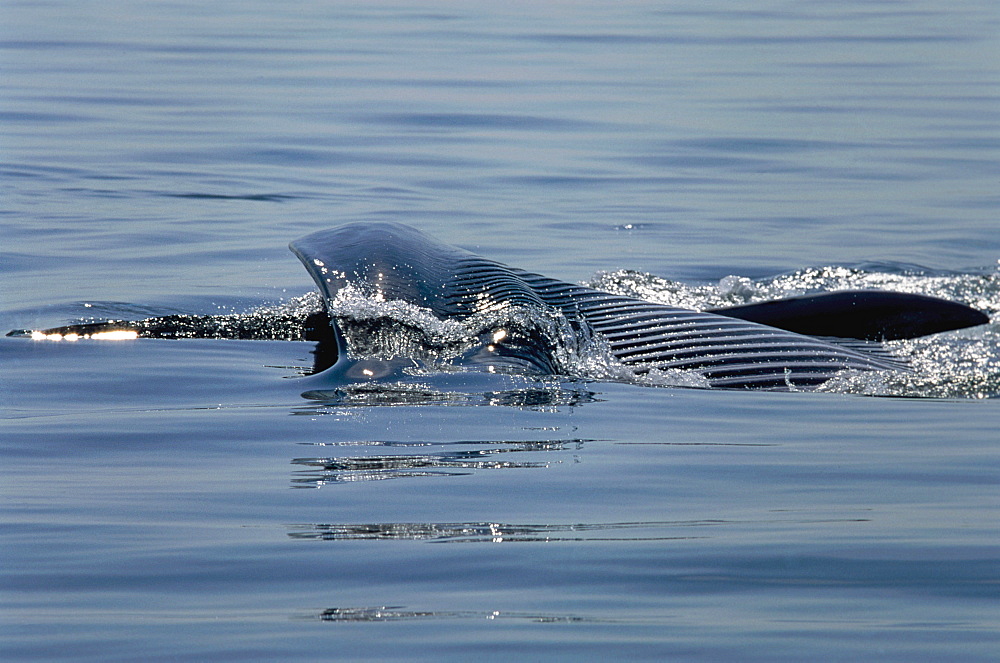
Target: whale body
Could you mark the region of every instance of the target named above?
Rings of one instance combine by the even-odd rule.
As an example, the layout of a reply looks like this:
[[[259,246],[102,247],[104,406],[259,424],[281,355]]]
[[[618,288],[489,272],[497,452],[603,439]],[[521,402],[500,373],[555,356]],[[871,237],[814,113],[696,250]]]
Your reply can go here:
[[[864,340],[910,337],[987,322],[986,316],[963,305],[923,296],[878,292],[835,293],[711,311],[696,311],[612,294],[511,267],[439,241],[414,228],[399,223],[354,223],[304,236],[289,245],[315,280],[327,308],[347,287],[377,301],[400,301],[427,310],[440,319],[467,319],[513,307],[543,315],[556,312],[575,329],[601,337],[616,359],[637,373],[678,370],[698,372],[712,387],[766,389],[810,388],[823,383],[842,370],[905,371],[907,366]],[[332,314],[331,321],[341,355],[347,348]]]
[[[596,339],[617,367],[637,376],[675,370],[696,378],[697,386],[782,390],[816,387],[842,371],[909,371],[905,362],[887,353],[878,341],[910,338],[988,323],[988,316],[965,305],[928,296],[872,290],[833,292],[705,311],[697,311],[604,292],[511,267],[439,241],[414,228],[399,223],[352,223],[305,236],[289,244],[318,285],[324,310],[301,314],[264,309],[247,314],[197,315],[176,314],[135,321],[116,320],[75,324],[41,331],[15,330],[7,335],[37,338],[225,338],[316,341],[313,371],[334,381],[372,380],[401,374],[425,346],[400,342],[401,332],[424,332],[423,327],[459,323],[465,345],[450,357],[460,363],[505,370],[577,375],[574,366],[556,361],[567,340]],[[344,295],[351,293],[371,302],[401,305],[425,317],[407,321],[379,312],[367,317],[354,305],[343,306]],[[371,352],[369,340],[389,338],[389,352]]]

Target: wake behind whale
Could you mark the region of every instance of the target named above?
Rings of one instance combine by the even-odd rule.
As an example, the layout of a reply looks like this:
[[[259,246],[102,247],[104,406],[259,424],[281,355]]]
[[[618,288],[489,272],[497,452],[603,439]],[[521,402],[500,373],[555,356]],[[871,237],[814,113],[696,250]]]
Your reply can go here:
[[[508,372],[643,380],[661,375],[686,376],[679,384],[721,388],[784,389],[813,388],[846,371],[904,373],[910,370],[904,361],[885,352],[877,341],[915,337],[987,323],[987,316],[965,305],[922,295],[867,290],[835,292],[699,311],[568,283],[499,263],[438,241],[413,228],[395,223],[354,223],[308,235],[290,244],[318,285],[322,310],[257,312],[253,315],[167,316],[132,322],[116,321],[75,325],[33,333],[37,337],[129,333],[143,337],[261,338],[317,341],[315,370],[336,383],[385,378],[418,362]],[[582,370],[584,356],[604,358],[602,372]]]

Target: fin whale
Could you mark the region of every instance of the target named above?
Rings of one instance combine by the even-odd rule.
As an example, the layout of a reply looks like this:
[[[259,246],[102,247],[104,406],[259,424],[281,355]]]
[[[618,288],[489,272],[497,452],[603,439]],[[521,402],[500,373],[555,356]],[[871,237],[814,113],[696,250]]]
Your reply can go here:
[[[713,387],[770,389],[807,388],[821,384],[843,370],[908,370],[905,364],[860,341],[912,337],[989,322],[985,315],[968,307],[930,297],[882,292],[833,293],[702,312],[616,295],[553,279],[499,263],[438,241],[416,229],[398,223],[353,223],[308,235],[289,244],[316,282],[327,307],[348,286],[371,298],[387,301],[398,300],[426,309],[439,318],[467,318],[513,306],[539,311],[558,311],[575,329],[584,329],[603,338],[614,357],[637,373],[660,370],[698,371]],[[334,322],[332,327],[341,347],[345,347]]]
[[[834,292],[703,311],[696,311],[604,292],[511,267],[439,241],[414,228],[399,223],[352,223],[304,236],[289,245],[317,284],[325,310],[302,317],[289,314],[192,316],[172,315],[143,320],[84,323],[36,332],[14,331],[7,335],[97,336],[106,332],[133,331],[137,337],[274,339],[316,341],[314,372],[353,380],[374,374],[351,357],[334,302],[348,288],[374,300],[403,302],[429,312],[441,320],[494,319],[505,310],[518,310],[529,315],[560,317],[577,333],[599,337],[618,361],[638,375],[655,370],[697,371],[712,387],[764,389],[810,388],[819,385],[843,370],[907,371],[906,364],[884,352],[877,341],[915,337],[988,323],[987,315],[961,304],[927,296],[880,291]],[[559,372],[547,355],[546,338],[507,326],[482,331],[482,349],[461,357],[473,363],[500,363],[545,372]],[[382,375],[398,367],[399,361],[390,361]],[[508,335],[503,343],[496,342],[498,331]]]

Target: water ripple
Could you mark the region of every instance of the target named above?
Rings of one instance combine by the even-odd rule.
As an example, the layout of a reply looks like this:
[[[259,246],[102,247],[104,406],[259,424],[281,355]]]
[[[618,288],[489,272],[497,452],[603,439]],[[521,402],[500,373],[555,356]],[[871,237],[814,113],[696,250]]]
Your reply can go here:
[[[329,541],[358,540],[415,540],[446,543],[552,542],[561,541],[654,541],[708,538],[704,535],[682,534],[669,535],[661,531],[679,528],[698,528],[727,524],[723,521],[699,521],[649,522],[587,523],[546,525],[538,524],[512,524],[485,522],[459,523],[373,523],[351,524],[310,524],[292,525],[288,536],[294,539],[311,539]]]

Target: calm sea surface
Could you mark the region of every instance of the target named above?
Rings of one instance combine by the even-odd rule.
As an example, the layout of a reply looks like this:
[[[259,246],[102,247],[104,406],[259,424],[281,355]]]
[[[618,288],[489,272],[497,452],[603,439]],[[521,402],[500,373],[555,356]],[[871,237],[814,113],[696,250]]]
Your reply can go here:
[[[1000,329],[993,325],[894,347],[921,368],[908,384],[841,384],[825,393],[768,393],[652,387],[594,380],[455,373],[425,376],[411,384],[322,395],[300,369],[310,363],[311,344],[273,341],[40,341],[0,337],[0,658],[7,660],[517,660],[992,661],[1000,654]],[[920,2],[461,3],[81,2],[5,0],[0,12],[0,333],[99,319],[183,313],[237,313],[290,305],[313,287],[286,243],[306,233],[351,221],[397,220],[501,262],[553,276],[698,304],[846,287],[886,287],[946,296],[1000,314],[1000,10],[994,1]]]

